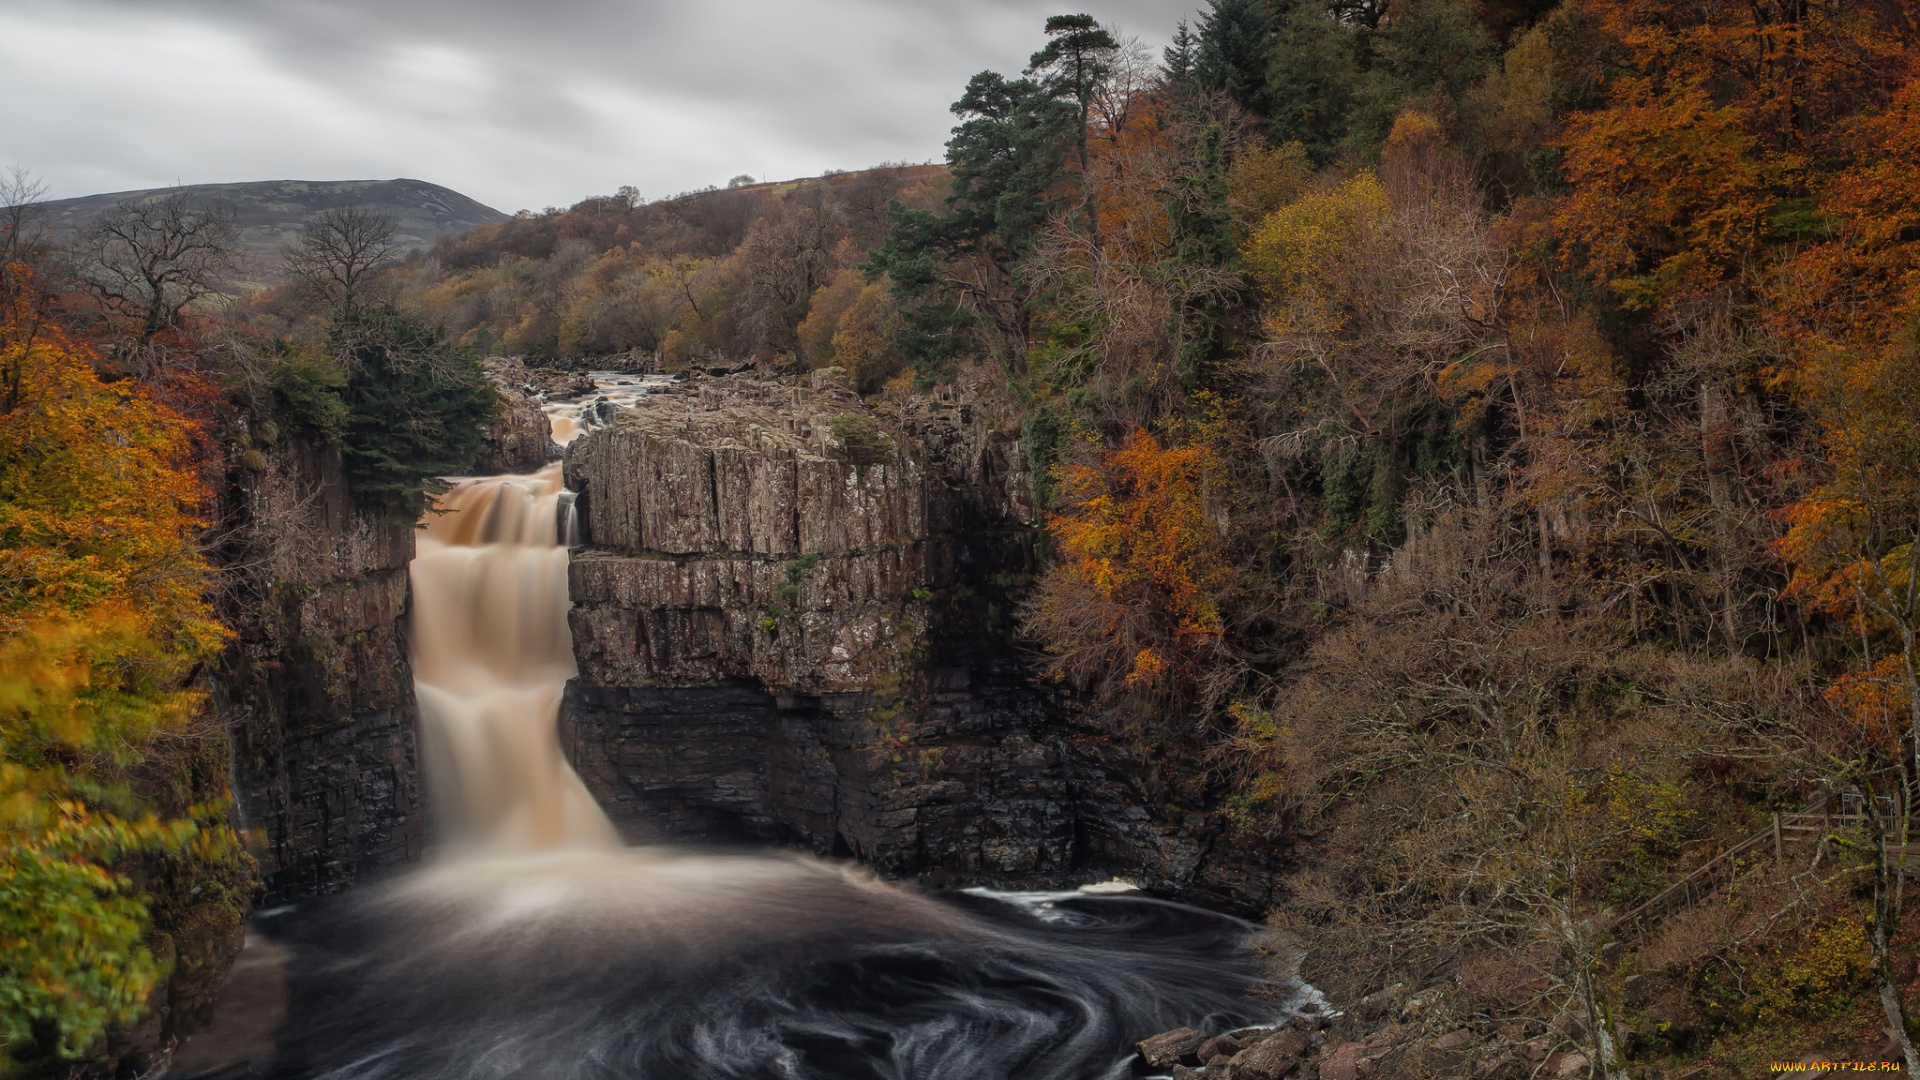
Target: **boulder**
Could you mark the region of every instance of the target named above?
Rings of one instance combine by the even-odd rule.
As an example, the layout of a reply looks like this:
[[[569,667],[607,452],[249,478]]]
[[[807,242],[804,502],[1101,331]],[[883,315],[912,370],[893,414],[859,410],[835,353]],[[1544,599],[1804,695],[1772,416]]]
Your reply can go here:
[[[1666,983],[1664,977],[1656,973],[1643,973],[1626,977],[1622,984],[1623,1002],[1627,1008],[1637,1010],[1651,1006],[1664,990]]]
[[[1166,1068],[1176,1065],[1193,1056],[1202,1044],[1208,1041],[1208,1036],[1203,1032],[1183,1027],[1149,1037],[1136,1044],[1139,1052],[1148,1065],[1157,1068]]]
[[[1562,1080],[1572,1080],[1572,1078],[1584,1075],[1588,1072],[1591,1064],[1590,1059],[1584,1054],[1575,1052],[1560,1055],[1556,1061],[1550,1062],[1550,1074]]]
[[[1210,1039],[1199,1048],[1196,1055],[1203,1063],[1217,1056],[1231,1057],[1254,1043],[1258,1038],[1240,1039],[1229,1035]]]
[[[1289,1027],[1281,1030],[1263,1041],[1242,1051],[1231,1060],[1231,1075],[1237,1080],[1280,1080],[1294,1071],[1311,1045],[1310,1037],[1303,1031]]]
[[[1343,1044],[1328,1052],[1322,1060],[1319,1070],[1319,1080],[1359,1080],[1361,1062],[1366,1049],[1363,1044],[1355,1042]]]

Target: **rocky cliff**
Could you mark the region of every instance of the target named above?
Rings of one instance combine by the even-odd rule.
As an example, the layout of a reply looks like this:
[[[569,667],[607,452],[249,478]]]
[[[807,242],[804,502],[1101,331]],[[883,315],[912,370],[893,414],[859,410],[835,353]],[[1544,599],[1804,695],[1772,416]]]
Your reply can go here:
[[[410,522],[384,520],[353,508],[336,452],[289,443],[282,446],[234,493],[226,517],[235,545],[223,609],[237,635],[216,682],[216,699],[233,745],[235,787],[251,852],[258,858],[268,904],[337,890],[376,868],[419,858],[425,835],[411,674],[401,624],[406,611],[413,530]]]
[[[1012,638],[1017,605],[1035,565],[1032,484],[1012,417],[963,390],[945,399],[869,407],[830,375],[803,384],[738,376],[694,379],[653,397],[571,446],[565,463],[588,543],[571,564],[572,624],[581,676],[570,686],[563,725],[570,755],[596,795],[633,838],[791,843],[858,858],[886,872],[941,882],[1055,883],[1119,873],[1242,909],[1265,900],[1266,876],[1220,857],[1218,815],[1164,812],[1140,749],[1101,730],[1051,688],[1035,684]]]

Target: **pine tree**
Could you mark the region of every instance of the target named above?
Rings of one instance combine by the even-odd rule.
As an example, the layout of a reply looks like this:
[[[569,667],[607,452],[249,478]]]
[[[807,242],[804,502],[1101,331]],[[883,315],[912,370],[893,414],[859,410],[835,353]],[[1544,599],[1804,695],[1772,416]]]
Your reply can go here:
[[[1187,20],[1181,19],[1178,24],[1170,46],[1163,50],[1162,76],[1170,87],[1183,87],[1192,82],[1195,76],[1195,68],[1198,40],[1191,32]]]
[[[1210,0],[1210,10],[1201,16],[1193,66],[1197,83],[1207,90],[1222,92],[1244,107],[1265,116],[1264,90],[1267,54],[1277,22],[1276,13],[1265,0]]]
[[[1056,99],[1074,103],[1078,109],[1077,153],[1083,178],[1088,170],[1088,123],[1092,100],[1102,81],[1110,74],[1112,57],[1119,47],[1116,39],[1088,14],[1050,16],[1043,30],[1051,38],[1046,46],[1031,56],[1027,74],[1040,76],[1042,89]],[[1097,237],[1097,215],[1093,196],[1089,190],[1084,197],[1084,210],[1089,235]]]

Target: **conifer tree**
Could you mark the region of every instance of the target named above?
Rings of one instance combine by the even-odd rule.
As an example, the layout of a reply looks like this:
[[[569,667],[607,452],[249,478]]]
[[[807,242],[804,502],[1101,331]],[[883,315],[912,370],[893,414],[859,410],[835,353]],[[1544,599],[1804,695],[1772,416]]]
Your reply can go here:
[[[1030,58],[1028,74],[1040,76],[1043,90],[1059,100],[1074,102],[1078,109],[1077,153],[1083,177],[1089,166],[1087,137],[1090,109],[1094,95],[1111,70],[1111,59],[1119,47],[1118,41],[1089,14],[1052,16],[1047,20],[1044,30],[1051,40]],[[1090,236],[1097,236],[1097,215],[1093,196],[1090,191],[1085,194],[1084,211]]]
[[[1186,19],[1180,19],[1170,46],[1163,50],[1162,76],[1170,86],[1184,87],[1194,79],[1198,40],[1192,33]]]
[[[1257,113],[1265,114],[1264,90],[1266,57],[1277,21],[1275,12],[1265,0],[1211,0],[1209,10],[1201,15],[1194,64],[1196,80],[1206,90],[1224,92],[1237,103]]]

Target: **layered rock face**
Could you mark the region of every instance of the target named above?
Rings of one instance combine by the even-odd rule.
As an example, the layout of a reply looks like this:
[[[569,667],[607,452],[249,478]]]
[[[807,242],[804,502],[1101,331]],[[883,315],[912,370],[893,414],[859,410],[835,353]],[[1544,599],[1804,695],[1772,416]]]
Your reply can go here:
[[[381,520],[352,509],[336,451],[319,451],[298,444],[280,447],[227,515],[244,545],[228,575],[236,592],[223,607],[239,639],[228,649],[214,689],[232,741],[236,790],[250,849],[259,861],[268,904],[340,890],[372,870],[419,858],[425,836],[411,672],[401,626],[408,605],[407,567],[413,552],[412,523]]]
[[[1018,601],[1035,568],[1032,483],[1013,421],[980,404],[941,399],[869,409],[850,391],[821,375],[809,384],[701,377],[650,398],[570,447],[565,464],[588,544],[571,563],[572,626],[581,675],[570,686],[562,725],[569,755],[596,796],[634,840],[787,842],[860,859],[887,873],[944,882],[1059,883],[1119,873],[1238,909],[1264,901],[1267,875],[1224,856],[1217,814],[1169,815],[1158,807],[1142,754],[1093,725],[1054,690],[1034,683],[1011,638]]]
[[[471,469],[472,474],[478,476],[533,472],[548,465],[557,449],[552,442],[549,422],[540,405],[541,388],[526,369],[513,360],[490,361],[489,373],[495,384],[501,401],[501,413],[497,423],[487,433],[483,447]],[[577,384],[561,388],[571,392],[579,392]],[[585,383],[591,389],[591,379]]]
[[[1074,851],[1071,796],[1057,748],[1036,733],[1049,723],[1044,699],[1000,658],[1012,591],[1032,568],[1030,488],[1017,440],[967,409],[934,405],[873,415],[850,391],[826,381],[815,387],[734,378],[698,381],[650,398],[570,448],[566,468],[590,546],[572,562],[573,632],[582,675],[570,687],[566,726],[570,755],[608,811],[637,839],[778,841],[859,858],[888,872],[971,879],[1068,872]]]

